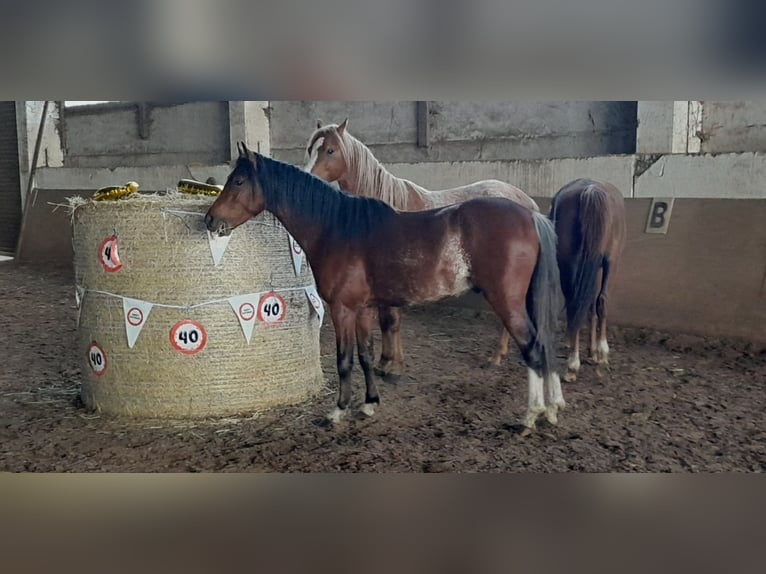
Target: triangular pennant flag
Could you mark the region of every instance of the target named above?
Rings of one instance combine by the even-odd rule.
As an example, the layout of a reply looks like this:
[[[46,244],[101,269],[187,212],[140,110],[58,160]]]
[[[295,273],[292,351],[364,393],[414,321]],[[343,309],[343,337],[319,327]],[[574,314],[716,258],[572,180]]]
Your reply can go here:
[[[230,297],[228,300],[239,321],[245,337],[248,344],[250,344],[253,329],[256,322],[257,311],[257,307],[260,296],[260,292],[238,296]]]
[[[75,293],[76,305],[78,309],[80,308],[85,289],[78,285],[76,286],[75,287]]]
[[[231,238],[231,234],[222,236],[217,233],[214,234],[208,231],[208,235],[211,252],[215,266],[218,266],[228,245]]]
[[[324,312],[325,312],[323,303],[320,298],[314,285],[305,287],[305,292],[311,305],[315,310],[319,318],[319,323],[321,327],[323,320]]]
[[[290,234],[288,234],[290,251],[291,252],[293,264],[296,275],[299,275],[301,269],[303,257],[303,251],[299,244],[295,240]]]
[[[153,305],[152,303],[140,300],[123,297],[123,312],[129,349],[133,347],[139,334],[147,321]]]

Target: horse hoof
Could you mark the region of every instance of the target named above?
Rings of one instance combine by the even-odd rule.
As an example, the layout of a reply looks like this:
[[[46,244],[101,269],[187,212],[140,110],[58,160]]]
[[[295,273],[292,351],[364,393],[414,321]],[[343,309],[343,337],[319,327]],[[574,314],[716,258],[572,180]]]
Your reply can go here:
[[[534,432],[533,429],[534,428],[526,427],[525,427],[520,434],[520,436],[524,438],[529,436]]]
[[[556,426],[558,425],[557,412],[557,406],[553,405],[547,408],[545,413],[546,419],[551,425]]]
[[[501,362],[493,360],[488,360],[480,365],[480,368],[488,370],[492,370],[498,368]]]
[[[568,371],[563,377],[563,380],[568,383],[575,382],[577,377],[577,373],[572,371]]]
[[[331,412],[327,416],[327,420],[332,424],[336,424],[340,422],[344,417],[346,415],[347,409],[341,409],[337,407]]]
[[[375,413],[375,404],[373,403],[366,403],[360,408],[361,413],[368,417],[372,417]]]

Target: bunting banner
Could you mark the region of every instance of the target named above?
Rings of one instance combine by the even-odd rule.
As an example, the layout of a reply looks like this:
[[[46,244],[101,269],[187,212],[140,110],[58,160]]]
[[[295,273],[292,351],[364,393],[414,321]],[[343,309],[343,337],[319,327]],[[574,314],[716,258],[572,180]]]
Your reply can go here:
[[[213,261],[215,266],[219,266],[226,249],[232,236],[231,234],[223,236],[216,233],[215,234],[207,231]]]
[[[253,330],[256,320],[257,308],[261,294],[256,293],[232,297],[227,300],[231,306],[239,321],[248,345],[250,344]]]
[[[321,326],[323,322],[324,311],[325,312],[323,303],[320,298],[316,289],[315,285],[311,285],[304,288],[306,294],[309,302],[316,312],[319,319],[319,325]]]
[[[133,348],[138,337],[142,329],[146,323],[153,306],[152,303],[132,298],[122,297],[125,324],[128,344],[128,348]]]
[[[290,250],[292,257],[293,264],[296,275],[299,275],[301,268],[304,254],[302,249],[292,236],[288,233],[289,244]]]
[[[76,286],[75,287],[75,295],[76,305],[78,309],[80,309],[85,289],[78,285]]]

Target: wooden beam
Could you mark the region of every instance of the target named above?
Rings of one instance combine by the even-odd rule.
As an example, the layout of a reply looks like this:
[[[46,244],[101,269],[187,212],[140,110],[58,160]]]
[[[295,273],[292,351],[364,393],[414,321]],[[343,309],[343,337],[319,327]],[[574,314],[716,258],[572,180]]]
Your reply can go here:
[[[429,105],[428,101],[417,101],[416,106],[417,143],[417,147],[428,148],[429,146]]]

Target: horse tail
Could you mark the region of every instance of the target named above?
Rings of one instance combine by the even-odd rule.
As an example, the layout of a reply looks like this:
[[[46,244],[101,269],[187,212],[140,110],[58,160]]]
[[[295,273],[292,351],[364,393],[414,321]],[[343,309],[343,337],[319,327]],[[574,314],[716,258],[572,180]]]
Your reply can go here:
[[[572,337],[579,331],[586,319],[590,306],[594,303],[597,286],[597,276],[603,262],[603,245],[606,229],[606,194],[594,185],[589,185],[580,196],[579,217],[579,228],[580,242],[576,259],[566,274],[568,278],[567,285],[562,285],[566,299],[567,321],[567,335]]]
[[[538,212],[532,214],[539,241],[539,250],[538,259],[532,277],[526,300],[527,312],[535,328],[535,340],[533,345],[541,351],[542,367],[545,375],[555,373],[557,325],[558,314],[561,307],[559,285],[559,270],[557,260],[557,236],[552,222],[544,215]]]

